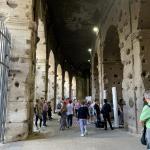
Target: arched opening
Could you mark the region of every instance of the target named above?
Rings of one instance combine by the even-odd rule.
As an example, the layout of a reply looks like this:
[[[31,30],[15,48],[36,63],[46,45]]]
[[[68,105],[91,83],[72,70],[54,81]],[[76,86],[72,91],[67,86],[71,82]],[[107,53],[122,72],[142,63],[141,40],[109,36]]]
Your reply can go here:
[[[140,1],[140,11],[138,19],[139,23],[138,21],[139,37],[139,43],[136,47],[136,53],[137,55],[135,60],[134,58],[134,65],[136,69],[136,73],[139,70],[138,75],[141,75],[142,80],[141,81],[139,76],[138,76],[136,84],[135,93],[135,99],[136,97],[135,105],[136,125],[140,128],[138,129],[137,127],[137,131],[141,131],[141,126],[138,126],[138,119],[140,116],[143,106],[143,101],[140,100],[143,98],[143,92],[150,89],[150,58],[150,51],[149,47],[150,39],[150,16],[148,12],[149,12],[150,6],[150,1],[148,0],[144,0],[146,1]],[[137,57],[138,55],[139,57],[139,58]],[[141,65],[141,70],[140,68]],[[131,104],[130,106],[132,106]],[[140,60],[142,61],[139,61]],[[138,68],[140,69],[137,69]]]
[[[76,78],[74,76],[72,79],[72,83],[71,96],[72,99],[76,99]]]
[[[65,71],[64,85],[64,98],[69,98],[69,75],[68,71]]]
[[[99,78],[98,65],[98,58],[97,53],[95,53],[94,62],[94,70],[93,74],[94,72],[93,78],[94,76],[94,95],[95,99],[99,100]]]
[[[139,28],[141,32],[140,32],[142,39],[140,39],[140,48],[139,46],[140,51],[140,55],[142,66],[142,72],[141,74],[144,86],[144,90],[149,90],[150,88],[150,66],[149,68],[150,61],[149,56],[150,58],[149,42],[150,44],[150,16],[148,12],[149,12],[150,5],[150,1],[149,0],[145,0],[144,3],[142,1],[140,6],[139,21],[138,28]],[[141,95],[141,99],[142,97],[144,95]],[[142,107],[142,104],[141,105]]]
[[[47,98],[45,97],[46,95],[45,91],[46,77],[46,52],[45,35],[44,24],[40,18],[38,21],[38,30],[37,34],[38,40],[36,51],[36,64],[35,81],[35,92],[34,109],[35,109],[36,100],[38,99],[41,103],[41,100]],[[33,131],[36,131],[36,128],[35,123],[36,117],[33,117]]]
[[[53,104],[54,102],[54,86],[55,72],[55,60],[54,55],[51,49],[49,56],[49,63],[48,78],[48,86],[47,99],[48,101],[52,101]]]
[[[121,99],[122,99],[122,89],[123,71],[123,66],[121,62],[121,57],[119,45],[119,37],[117,29],[115,26],[110,26],[110,27],[107,32],[105,42],[103,54],[103,74],[104,90],[108,91],[107,92],[107,99],[112,100],[112,87],[116,87],[117,88],[117,92],[118,100]]]
[[[45,36],[44,25],[40,18],[38,21],[38,35],[37,35],[39,39],[39,42],[37,43],[36,56],[36,65],[35,82],[35,99],[40,99],[41,97],[45,98],[45,87],[46,71],[46,51]]]
[[[57,105],[60,101],[61,99],[62,101],[62,69],[60,63],[57,67],[57,79],[56,83],[57,81],[56,88],[56,107]]]

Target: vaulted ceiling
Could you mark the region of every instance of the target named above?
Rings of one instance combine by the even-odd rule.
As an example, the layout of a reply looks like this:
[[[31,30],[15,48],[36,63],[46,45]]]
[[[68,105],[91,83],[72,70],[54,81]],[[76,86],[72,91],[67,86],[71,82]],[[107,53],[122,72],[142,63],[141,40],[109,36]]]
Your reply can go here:
[[[106,1],[107,0],[47,0],[48,6],[49,20],[46,20],[49,22],[53,24],[53,29],[55,36],[56,39],[59,44],[59,46],[66,59],[70,62],[77,68],[81,70],[85,70],[90,68],[90,64],[87,59],[90,59],[90,53],[88,52],[88,48],[90,48],[95,45],[94,44],[95,38],[96,36],[92,31],[93,26],[98,25],[100,20],[101,14],[102,9]]]

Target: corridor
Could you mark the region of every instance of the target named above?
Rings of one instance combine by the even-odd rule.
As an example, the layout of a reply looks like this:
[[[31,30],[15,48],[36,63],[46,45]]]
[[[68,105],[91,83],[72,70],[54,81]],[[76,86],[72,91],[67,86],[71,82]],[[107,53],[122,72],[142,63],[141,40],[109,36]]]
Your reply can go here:
[[[140,143],[139,138],[130,134],[123,129],[108,130],[106,131],[102,129],[96,129],[93,125],[89,125],[88,128],[88,135],[84,137],[80,137],[79,127],[78,126],[75,120],[72,128],[61,131],[58,130],[58,119],[53,120],[48,122],[48,127],[44,130],[42,130],[40,134],[36,133],[35,133],[26,140],[0,146],[0,150],[143,150],[144,148]]]
[[[0,0],[0,144],[9,143],[5,145],[0,145],[0,150],[69,150],[89,150],[140,150],[147,149],[142,147],[137,136],[141,134],[142,126],[139,122],[140,115],[142,111],[144,103],[143,98],[144,93],[150,89],[150,19],[149,11],[150,9],[150,0]],[[107,132],[101,129],[97,129],[93,126],[89,126],[89,132],[88,136],[81,138],[76,122],[73,128],[62,131],[58,131],[58,126],[57,117],[53,120],[48,122],[48,127],[42,129],[41,133],[33,133],[34,119],[35,116],[42,121],[46,123],[47,113],[56,113],[58,104],[70,101],[69,100],[80,103],[84,100],[89,104],[97,103],[98,111],[95,113],[96,108],[90,115],[97,115],[97,121],[106,100],[110,104],[109,111],[107,118],[110,124],[110,118],[115,122],[113,126],[117,128],[121,125],[123,129],[108,130]],[[77,112],[79,105],[73,111]],[[143,118],[142,122],[146,122],[148,120]],[[132,137],[131,133],[136,135]]]

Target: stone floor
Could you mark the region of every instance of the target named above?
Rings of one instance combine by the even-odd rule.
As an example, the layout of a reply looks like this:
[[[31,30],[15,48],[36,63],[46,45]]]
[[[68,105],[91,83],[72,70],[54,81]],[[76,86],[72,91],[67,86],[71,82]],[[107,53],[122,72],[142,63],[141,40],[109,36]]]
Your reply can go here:
[[[78,126],[76,121],[74,121],[74,123],[73,127],[64,131],[59,131],[58,128],[58,121],[59,120],[55,119],[53,120],[48,122],[48,127],[41,130],[40,133],[36,132],[25,141],[21,141],[7,144],[3,145],[0,145],[0,150],[85,150],[83,149],[90,150],[142,150],[147,149],[141,145],[138,137],[132,135],[122,129],[116,129],[112,131],[110,130],[105,131],[102,129],[96,129],[93,125],[89,125],[88,131],[88,135],[85,137],[80,137],[80,134]]]

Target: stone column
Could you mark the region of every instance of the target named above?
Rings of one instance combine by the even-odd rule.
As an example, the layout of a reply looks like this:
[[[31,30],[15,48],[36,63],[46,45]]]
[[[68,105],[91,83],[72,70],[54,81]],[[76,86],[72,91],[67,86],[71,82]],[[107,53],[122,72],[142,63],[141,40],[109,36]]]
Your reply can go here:
[[[150,30],[141,30],[139,33],[139,34],[135,40],[134,38],[134,48],[135,46],[134,53],[134,64],[135,80],[135,87],[134,89],[136,97],[136,108],[135,113],[136,111],[136,116],[137,120],[139,118],[143,107],[143,103],[142,98],[143,100],[143,94],[145,90],[149,90],[150,88],[150,66],[149,68],[150,62],[150,49],[149,51],[150,43]],[[141,125],[140,127],[138,123],[138,127],[137,128],[139,133],[141,130]]]
[[[41,97],[45,98],[45,86],[46,82],[45,84],[46,78],[46,50],[45,37],[44,26],[43,22],[39,19],[38,28],[38,36],[40,40],[37,45],[36,54],[36,67],[35,84],[35,99],[40,99]]]
[[[0,0],[0,5],[1,7],[0,11],[1,17],[5,23],[11,35],[11,53],[10,68],[8,92],[7,113],[6,123],[5,142],[25,139],[28,135],[29,131],[30,117],[29,119],[30,113],[30,106],[32,105],[34,84],[34,80],[32,72],[32,54],[34,53],[31,48],[32,40],[30,40],[34,38],[31,37],[32,29],[35,27],[33,22],[32,21],[32,0],[27,0],[23,1],[17,0],[11,1],[7,0],[6,4],[6,0]]]
[[[92,56],[91,67],[91,85],[92,89],[91,87],[92,93],[91,94],[92,100],[95,100],[95,95],[96,91],[95,88],[94,75],[94,54],[93,53],[95,52],[92,52]]]
[[[57,71],[56,80],[56,104],[58,104],[58,102],[62,100],[62,69],[60,65],[60,63],[57,67]]]
[[[49,101],[54,99],[54,86],[55,86],[54,82],[55,76],[54,71],[50,71],[48,74],[48,96],[47,100]]]
[[[118,109],[117,96],[117,92],[116,87],[112,87],[112,91],[113,103],[114,119],[114,127],[117,127],[118,129],[119,125],[118,113]]]

